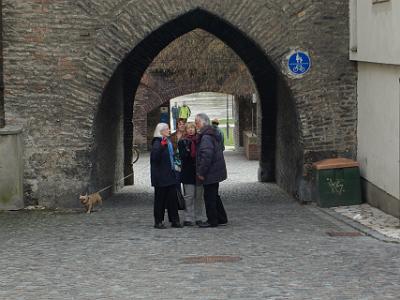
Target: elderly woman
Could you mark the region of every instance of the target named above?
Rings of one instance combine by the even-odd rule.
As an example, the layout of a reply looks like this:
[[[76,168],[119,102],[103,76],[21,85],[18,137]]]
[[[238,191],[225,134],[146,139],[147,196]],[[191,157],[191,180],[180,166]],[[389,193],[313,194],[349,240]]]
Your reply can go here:
[[[194,123],[187,123],[185,135],[179,140],[178,145],[180,155],[182,163],[181,176],[181,182],[183,183],[184,189],[185,203],[184,226],[193,226],[195,222],[198,224],[202,223],[204,202],[203,199],[203,185],[197,184],[196,175],[196,128]]]
[[[159,123],[155,128],[150,159],[151,169],[151,182],[155,189],[154,200],[154,215],[155,223],[154,227],[158,229],[162,229],[166,228],[163,222],[164,220],[165,209],[168,209],[168,216],[171,223],[171,227],[178,228],[182,227],[179,220],[176,185],[176,177],[174,167],[174,161],[173,157],[174,153],[173,146],[169,138],[170,133],[169,126],[165,123]]]

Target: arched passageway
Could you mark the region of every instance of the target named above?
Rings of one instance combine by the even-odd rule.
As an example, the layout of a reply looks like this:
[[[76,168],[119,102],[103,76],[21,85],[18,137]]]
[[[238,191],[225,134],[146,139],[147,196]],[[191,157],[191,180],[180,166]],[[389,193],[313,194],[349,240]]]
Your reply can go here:
[[[241,31],[219,17],[201,9],[195,9],[163,25],[151,33],[129,52],[119,65],[105,88],[95,119],[95,139],[91,182],[92,190],[110,184],[116,184],[116,180],[131,172],[132,119],[132,109],[135,93],[146,69],[161,50],[178,37],[195,29],[200,28],[214,35],[233,49],[246,65],[253,79],[258,93],[259,103],[262,113],[258,121],[261,135],[261,155],[259,173],[259,181],[275,181],[290,193],[295,194],[299,187],[303,162],[303,152],[300,135],[299,120],[291,93],[279,71],[261,48]]]
[[[24,128],[24,197],[26,205],[37,204],[49,207],[75,207],[79,205],[77,194],[113,184],[130,167],[123,161],[129,161],[129,132],[132,127],[130,107],[140,78],[147,67],[158,53],[172,41],[196,28],[213,34],[236,52],[250,71],[262,102],[263,110],[259,120],[262,125],[263,156],[261,166],[263,180],[274,180],[292,194],[298,192],[302,200],[309,200],[309,164],[317,160],[335,156],[356,158],[357,136],[356,66],[348,60],[348,1],[293,1],[241,1],[221,0],[217,1],[179,0],[163,1],[58,1],[56,5],[44,5],[48,15],[28,4],[23,8],[15,1],[7,0],[3,8],[4,26],[4,61],[5,111],[8,124],[21,124]],[[287,57],[297,49],[309,52],[313,64],[309,72],[300,78],[287,76]]]

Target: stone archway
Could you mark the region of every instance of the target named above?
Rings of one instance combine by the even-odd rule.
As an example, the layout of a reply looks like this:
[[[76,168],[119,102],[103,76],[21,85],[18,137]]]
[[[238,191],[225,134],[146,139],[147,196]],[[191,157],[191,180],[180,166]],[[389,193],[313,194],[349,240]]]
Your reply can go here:
[[[25,160],[24,187],[26,203],[38,202],[47,206],[78,206],[77,194],[85,190],[92,191],[115,182],[124,172],[124,163],[129,157],[127,153],[128,140],[124,140],[123,132],[131,130],[131,103],[137,82],[128,78],[138,78],[157,53],[175,38],[195,28],[201,28],[215,35],[236,51],[251,71],[264,104],[262,179],[275,179],[279,185],[292,194],[298,193],[301,199],[308,200],[308,165],[315,160],[337,155],[355,158],[357,114],[355,65],[348,60],[348,1],[312,1],[308,0],[286,1],[232,1],[170,0],[161,4],[154,0],[136,1],[109,0],[99,1],[61,1],[42,4],[28,3],[21,8],[19,1],[3,0],[4,32],[4,64],[5,106],[7,124],[24,124]],[[308,50],[313,60],[312,70],[301,79],[286,78],[283,63],[288,53],[297,48]]]
[[[301,173],[302,159],[302,150],[300,144],[299,120],[293,100],[283,79],[274,63],[265,55],[261,48],[257,45],[243,33],[222,19],[202,9],[195,9],[163,25],[145,38],[128,54],[118,67],[105,90],[95,124],[95,129],[97,155],[94,162],[97,166],[92,174],[92,183],[98,185],[96,180],[100,178],[99,174],[105,174],[111,169],[111,176],[107,182],[102,182],[101,186],[109,183],[117,178],[121,178],[131,172],[130,157],[130,145],[132,145],[132,109],[134,96],[145,70],[159,52],[177,37],[197,28],[200,28],[213,34],[233,49],[246,65],[253,78],[258,93],[262,114],[260,119],[261,153],[259,177],[261,181],[275,181],[277,175],[278,182],[287,187],[297,185],[296,181]],[[283,137],[281,144],[277,144],[278,103],[286,105],[285,110],[281,112],[280,122],[285,124],[287,119],[292,120],[283,131],[278,134]],[[118,152],[112,152],[119,146],[109,142],[114,136],[124,140],[124,156],[118,156]],[[108,116],[117,115],[123,111],[124,120],[123,124],[116,119]],[[275,171],[276,159],[281,159],[280,163],[281,173]],[[291,147],[286,147],[285,142],[290,142]],[[280,174],[288,174],[292,176],[284,177]],[[104,160],[106,155],[113,159]],[[104,120],[111,121],[105,124]],[[101,176],[102,180],[108,179]],[[118,144],[118,138],[114,141]],[[114,166],[109,165],[114,162]],[[280,156],[275,155],[279,152]]]
[[[256,91],[251,84],[251,76],[246,72],[240,74],[236,73],[232,76],[225,77],[228,84],[222,84],[216,80],[210,80],[204,75],[196,76],[178,74],[179,78],[171,78],[158,72],[151,72],[151,70],[162,67],[162,64],[155,64],[153,62],[142,78],[139,86],[135,95],[133,110],[133,126],[134,124],[133,136],[134,144],[139,146],[142,150],[147,150],[149,146],[151,133],[156,121],[154,119],[159,114],[155,109],[164,106],[172,100],[177,97],[203,92],[219,93],[240,96],[242,109],[246,108],[251,109],[244,104],[244,96],[249,102],[249,98]],[[244,76],[245,84],[235,82],[232,84],[232,78],[237,81]],[[226,67],[232,69],[232,64],[227,64]],[[248,119],[242,119],[242,122],[248,123]],[[221,67],[215,70],[219,74]],[[148,113],[152,116],[149,122]],[[252,125],[243,125],[247,128]],[[239,102],[237,102],[237,107],[239,110]],[[210,57],[208,52],[205,57]],[[179,48],[185,46],[179,44]],[[237,133],[239,142],[239,130]]]
[[[180,82],[170,81],[166,78],[155,76],[145,76],[141,81],[138,87],[137,92],[142,89],[148,92],[153,95],[152,99],[146,99],[146,103],[142,103],[146,106],[146,112],[148,112],[172,99],[180,96],[185,95],[207,91],[208,92],[222,93],[229,94],[231,91],[228,89],[221,89],[221,87],[217,82],[211,85],[203,81],[189,82]],[[245,94],[250,94],[254,91],[248,92]],[[135,97],[138,95],[136,93]]]

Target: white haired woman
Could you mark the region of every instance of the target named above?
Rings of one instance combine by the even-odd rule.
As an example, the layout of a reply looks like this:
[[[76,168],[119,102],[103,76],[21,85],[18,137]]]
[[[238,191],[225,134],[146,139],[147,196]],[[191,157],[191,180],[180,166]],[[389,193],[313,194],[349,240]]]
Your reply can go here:
[[[151,182],[155,189],[154,200],[154,215],[155,223],[154,227],[158,229],[162,229],[166,228],[163,222],[164,220],[165,209],[168,209],[168,216],[171,223],[171,227],[178,228],[182,227],[179,220],[176,186],[176,177],[174,167],[174,160],[173,158],[174,152],[172,144],[169,139],[170,131],[168,124],[164,123],[159,123],[155,128],[150,159],[151,169]]]

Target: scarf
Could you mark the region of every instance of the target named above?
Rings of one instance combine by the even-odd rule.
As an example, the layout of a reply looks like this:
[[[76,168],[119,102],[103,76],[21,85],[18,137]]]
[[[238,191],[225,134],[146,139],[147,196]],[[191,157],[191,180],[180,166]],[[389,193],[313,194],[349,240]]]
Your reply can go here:
[[[172,170],[175,170],[174,165],[174,151],[173,146],[170,140],[170,139],[167,138],[168,146],[169,155],[170,159],[171,167]]]
[[[188,135],[185,137],[186,139],[191,141],[190,150],[190,154],[191,158],[195,158],[196,156],[196,150],[197,136],[195,135],[189,136],[191,135]]]

